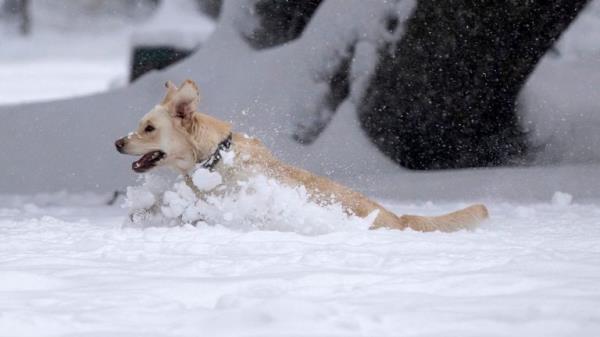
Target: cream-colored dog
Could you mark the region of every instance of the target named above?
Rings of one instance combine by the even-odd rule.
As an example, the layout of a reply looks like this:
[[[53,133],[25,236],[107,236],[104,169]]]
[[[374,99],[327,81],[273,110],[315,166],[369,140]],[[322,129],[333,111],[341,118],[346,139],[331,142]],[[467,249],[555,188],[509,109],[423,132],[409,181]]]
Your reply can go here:
[[[197,164],[220,173],[226,183],[233,183],[256,174],[261,174],[276,179],[284,184],[292,186],[304,186],[316,202],[324,203],[331,202],[332,197],[344,207],[349,214],[365,217],[375,211],[379,211],[370,229],[385,228],[401,229],[410,228],[421,231],[451,231],[472,228],[489,216],[485,205],[475,205],[446,215],[431,217],[408,215],[398,216],[361,194],[328,179],[278,161],[260,141],[231,131],[231,125],[225,122],[196,111],[199,98],[198,88],[192,80],[186,80],[179,89],[171,82],[166,83],[167,93],[163,100],[142,118],[136,131],[127,136],[116,141],[115,146],[120,153],[142,156],[132,164],[135,172],[145,172],[156,166],[167,166],[181,173],[189,187],[201,198],[201,193],[194,185],[188,174]],[[234,151],[234,165],[223,165],[220,159],[222,151]]]

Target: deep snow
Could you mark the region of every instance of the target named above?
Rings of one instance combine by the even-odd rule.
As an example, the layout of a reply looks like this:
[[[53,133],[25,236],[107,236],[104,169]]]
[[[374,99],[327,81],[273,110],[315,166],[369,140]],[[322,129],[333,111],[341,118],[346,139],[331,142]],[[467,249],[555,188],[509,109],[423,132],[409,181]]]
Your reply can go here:
[[[173,178],[169,176],[152,173],[145,174],[140,185],[128,187],[125,201],[130,217],[125,225],[141,228],[156,226],[173,226],[191,224],[199,226],[206,225],[215,225],[243,231],[268,230],[299,233],[306,235],[316,235],[349,228],[364,230],[368,229],[378,214],[376,210],[363,218],[347,213],[347,209],[333,197],[329,198],[323,196],[318,202],[312,199],[309,190],[304,186],[290,186],[259,173],[234,181],[230,178],[225,181],[218,171],[212,172],[198,164],[192,175],[194,185],[203,196],[199,198],[181,177]],[[233,151],[222,152],[223,157],[221,166],[232,166],[234,158]],[[228,155],[230,163],[226,163]]]
[[[570,204],[560,196],[553,202],[525,205],[501,202],[488,202],[493,218],[475,231],[445,234],[387,230],[371,231],[349,227],[317,236],[305,236],[293,232],[267,231],[239,231],[220,226],[135,228],[121,228],[126,211],[122,208],[94,205],[102,198],[87,195],[77,198],[79,205],[63,195],[32,198],[0,197],[0,336],[291,336],[598,336],[600,330],[600,249],[596,241],[600,234],[600,207],[594,204]],[[455,209],[464,203],[422,203],[416,204],[384,202],[397,212],[433,214]]]

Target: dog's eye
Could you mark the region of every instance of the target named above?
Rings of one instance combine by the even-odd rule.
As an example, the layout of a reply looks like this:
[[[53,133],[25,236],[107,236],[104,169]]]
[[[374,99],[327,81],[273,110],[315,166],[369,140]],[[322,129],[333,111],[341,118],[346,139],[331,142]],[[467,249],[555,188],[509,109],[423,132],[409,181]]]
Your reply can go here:
[[[155,127],[151,126],[153,125],[149,125],[143,130],[147,133],[149,133],[155,130]]]

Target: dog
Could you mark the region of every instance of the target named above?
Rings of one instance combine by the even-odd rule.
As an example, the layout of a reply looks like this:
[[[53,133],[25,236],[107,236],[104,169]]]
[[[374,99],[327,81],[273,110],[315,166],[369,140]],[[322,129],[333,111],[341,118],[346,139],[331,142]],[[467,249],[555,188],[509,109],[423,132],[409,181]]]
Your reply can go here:
[[[237,181],[259,174],[275,179],[281,183],[292,187],[304,186],[315,202],[321,203],[338,202],[342,205],[347,213],[364,218],[375,212],[377,214],[370,228],[411,229],[424,232],[433,231],[449,232],[464,229],[472,229],[488,217],[488,210],[483,204],[476,204],[449,214],[438,216],[396,215],[362,194],[326,178],[311,173],[307,171],[281,162],[258,140],[239,133],[233,132],[230,124],[197,111],[199,92],[196,82],[186,79],[178,89],[170,80],[166,84],[166,94],[163,100],[145,115],[140,121],[136,131],[116,141],[115,146],[119,153],[142,156],[131,165],[135,172],[142,173],[159,166],[168,167],[182,174],[187,185],[201,198],[203,193],[194,185],[189,173],[198,164],[207,169],[220,173],[225,184],[235,185]],[[221,156],[224,151],[234,151],[234,159],[232,165],[224,165]]]

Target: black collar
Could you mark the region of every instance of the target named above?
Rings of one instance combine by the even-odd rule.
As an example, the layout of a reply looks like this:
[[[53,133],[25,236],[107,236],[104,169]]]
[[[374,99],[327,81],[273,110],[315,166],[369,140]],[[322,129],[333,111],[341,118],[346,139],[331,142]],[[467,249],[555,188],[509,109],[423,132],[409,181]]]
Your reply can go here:
[[[205,168],[212,172],[221,159],[222,158],[221,151],[229,151],[232,143],[232,133],[228,133],[230,134],[220,143],[219,143],[217,148],[213,154],[208,158],[198,162],[202,168]]]

